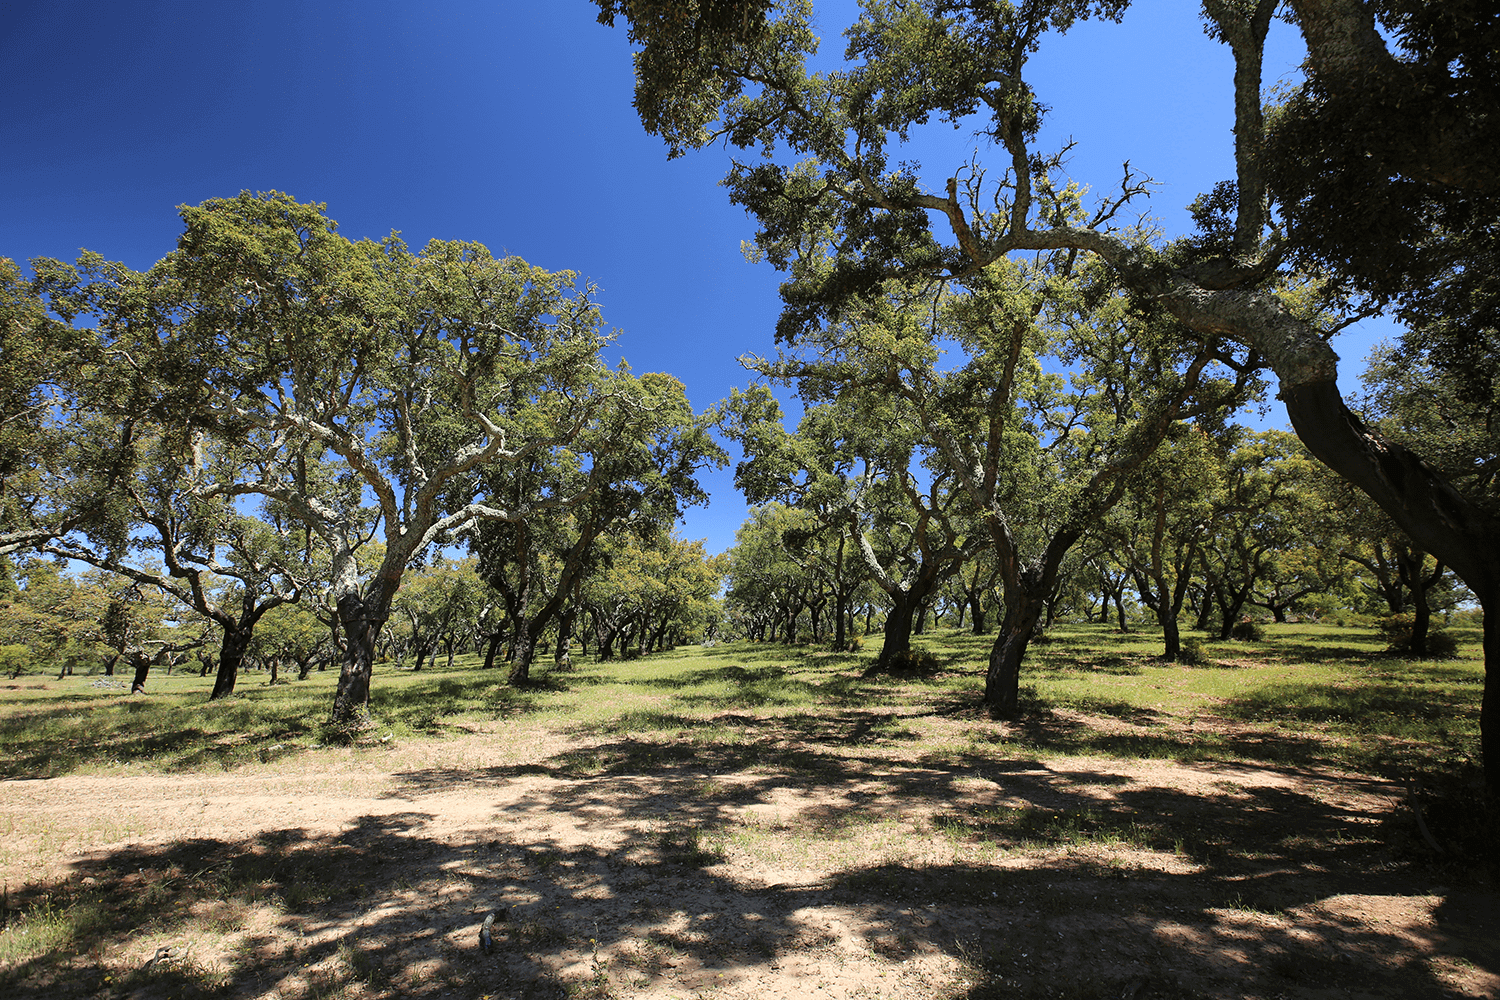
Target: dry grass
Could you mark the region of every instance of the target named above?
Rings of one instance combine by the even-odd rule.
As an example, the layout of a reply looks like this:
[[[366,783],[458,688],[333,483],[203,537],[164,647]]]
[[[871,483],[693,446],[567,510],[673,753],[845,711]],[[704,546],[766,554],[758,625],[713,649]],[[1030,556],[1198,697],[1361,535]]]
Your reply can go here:
[[[55,775],[44,782],[9,781],[0,809],[0,867],[9,881],[0,944],[0,992],[9,997],[806,996],[822,983],[828,996],[1176,997],[1483,996],[1500,989],[1496,896],[1484,864],[1427,848],[1394,779],[1463,754],[1472,746],[1476,664],[1426,665],[1380,660],[1349,632],[1305,628],[1220,650],[1228,667],[1164,668],[1140,638],[1072,628],[1039,651],[1024,719],[992,723],[974,706],[976,638],[942,633],[929,640],[944,669],[926,678],[863,680],[861,658],[774,647],[728,646],[560,674],[503,711],[480,670],[380,679],[381,728],[366,745],[314,748],[315,731],[287,750],[287,705],[315,702],[308,691],[265,690],[208,726],[190,688],[135,712],[86,692],[24,692],[9,703],[5,733],[27,733],[26,716],[43,712],[42,726],[6,760],[12,777]],[[47,740],[79,741],[93,721],[103,762],[39,765]],[[284,751],[223,757],[204,750],[231,740]],[[478,949],[478,924],[499,909],[492,953]]]

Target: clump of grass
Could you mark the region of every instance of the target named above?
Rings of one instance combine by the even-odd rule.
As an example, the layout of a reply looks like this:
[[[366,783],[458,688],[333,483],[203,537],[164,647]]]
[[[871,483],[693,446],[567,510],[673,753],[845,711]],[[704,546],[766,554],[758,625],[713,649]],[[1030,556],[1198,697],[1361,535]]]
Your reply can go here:
[[[1237,640],[1259,642],[1264,641],[1266,637],[1266,632],[1264,627],[1261,623],[1249,618],[1244,618],[1232,626],[1230,630],[1230,638]]]
[[[1195,637],[1189,637],[1181,640],[1178,656],[1178,662],[1184,665],[1193,666],[1207,666],[1212,662],[1204,646],[1203,641]]]
[[[696,825],[670,825],[657,832],[654,839],[663,859],[673,863],[697,867],[702,867],[723,862],[727,858],[726,841],[722,832],[706,830]]]
[[[942,834],[954,839],[978,839],[1014,848],[1041,846],[1073,846],[1092,845],[1112,847],[1126,846],[1148,849],[1170,849],[1171,845],[1161,831],[1141,824],[1134,817],[1110,814],[1093,808],[1055,810],[1029,806],[978,809],[966,816],[951,815],[938,818],[934,823]]]
[[[0,932],[0,968],[11,968],[47,955],[72,951],[78,943],[102,931],[108,924],[108,912],[96,899],[86,898],[63,900],[50,895],[44,895],[11,920]]]

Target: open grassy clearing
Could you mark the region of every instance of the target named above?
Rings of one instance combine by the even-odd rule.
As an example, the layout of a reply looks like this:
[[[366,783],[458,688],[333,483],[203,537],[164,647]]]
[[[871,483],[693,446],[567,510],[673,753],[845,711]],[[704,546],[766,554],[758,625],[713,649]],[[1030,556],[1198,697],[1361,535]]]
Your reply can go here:
[[[1478,659],[1415,663],[1381,657],[1373,632],[1304,625],[1274,627],[1265,643],[1206,644],[1215,668],[1167,667],[1155,661],[1156,637],[1064,626],[1034,651],[1023,719],[992,723],[976,709],[986,638],[941,631],[919,640],[936,662],[924,676],[861,678],[869,656],[739,644],[574,669],[516,693],[474,665],[377,676],[376,727],[352,746],[332,743],[320,724],[331,698],[332,673],[269,689],[252,673],[228,704],[204,705],[209,679],[152,676],[145,699],[95,685],[99,678],[20,678],[0,693],[5,803],[0,809],[0,864],[8,883],[0,991],[15,996],[801,996],[821,982],[829,996],[1322,996],[1334,986],[1368,996],[1482,996],[1499,987],[1497,899],[1486,867],[1426,847],[1396,780],[1451,771],[1477,750]],[[479,918],[503,906],[493,955],[476,948]]]
[[[1482,682],[1477,629],[1457,629],[1466,658],[1450,661],[1411,661],[1381,656],[1382,640],[1372,631],[1303,624],[1276,627],[1267,642],[1205,643],[1216,667],[1194,668],[1159,663],[1159,639],[1149,630],[1124,636],[1090,626],[1060,626],[1033,650],[1024,679],[1028,725],[1001,738],[1019,748],[1188,760],[1335,764],[1379,773],[1474,756],[1477,751],[1477,705]],[[539,671],[539,683],[522,691],[507,687],[501,670],[484,672],[475,656],[458,657],[453,668],[379,672],[373,709],[380,726],[363,743],[491,731],[521,719],[584,734],[690,730],[692,743],[732,746],[743,741],[739,728],[716,721],[723,713],[750,710],[759,718],[824,717],[836,709],[937,717],[972,708],[990,638],[946,631],[917,637],[917,646],[933,654],[938,668],[926,676],[860,678],[871,654],[836,654],[770,645],[734,644],[639,660],[584,664],[561,675]],[[329,671],[269,688],[259,673],[244,676],[235,699],[206,703],[212,677],[152,675],[146,697],[130,698],[119,678],[27,676],[0,686],[0,777],[16,778],[140,771],[189,772],[273,761],[338,742],[323,726],[337,674]],[[1228,718],[1286,738],[1235,742],[1194,725],[1202,715]],[[1109,716],[1131,728],[1060,725],[1058,711]],[[975,727],[966,744],[981,746],[994,742],[996,729]],[[1172,734],[1151,723],[1175,719],[1190,729]]]

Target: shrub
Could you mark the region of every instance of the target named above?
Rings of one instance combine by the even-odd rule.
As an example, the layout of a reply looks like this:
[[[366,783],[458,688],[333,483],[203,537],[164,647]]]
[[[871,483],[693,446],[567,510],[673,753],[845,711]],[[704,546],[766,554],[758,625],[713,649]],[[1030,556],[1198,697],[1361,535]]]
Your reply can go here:
[[[893,657],[888,666],[888,670],[893,673],[912,674],[929,674],[935,672],[939,669],[938,658],[932,653],[921,650],[908,650],[897,654]]]
[[[1377,626],[1388,643],[1388,651],[1402,656],[1413,656],[1412,647],[1413,630],[1415,622],[1413,613],[1402,612],[1378,619]],[[1457,656],[1457,641],[1453,635],[1439,628],[1429,626],[1426,638],[1425,658],[1440,659],[1450,659]]]
[[[1231,638],[1238,640],[1253,641],[1262,641],[1265,637],[1265,630],[1261,624],[1249,618],[1243,618],[1232,627],[1230,634]]]
[[[1179,647],[1177,662],[1184,665],[1197,666],[1208,665],[1210,661],[1202,641],[1194,636],[1182,640]]]
[[[1436,659],[1452,659],[1458,657],[1458,643],[1456,638],[1450,633],[1445,630],[1430,630],[1427,639],[1427,648],[1426,657]]]
[[[0,672],[8,674],[13,680],[32,666],[32,652],[29,646],[19,644],[0,646]]]

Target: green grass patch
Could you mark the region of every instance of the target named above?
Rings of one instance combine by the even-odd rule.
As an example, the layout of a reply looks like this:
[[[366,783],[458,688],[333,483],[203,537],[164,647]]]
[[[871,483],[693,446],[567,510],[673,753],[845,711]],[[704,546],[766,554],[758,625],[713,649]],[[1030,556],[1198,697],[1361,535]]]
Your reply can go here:
[[[683,762],[691,752],[716,752],[729,767],[756,759],[809,774],[830,773],[843,747],[912,742],[923,759],[949,762],[1004,751],[1099,754],[1197,761],[1319,762],[1386,771],[1477,754],[1477,714],[1483,673],[1476,630],[1456,628],[1462,658],[1450,661],[1404,661],[1383,653],[1383,638],[1373,629],[1302,624],[1269,626],[1261,642],[1200,640],[1207,665],[1163,664],[1160,635],[1147,628],[1124,634],[1099,625],[1058,625],[1030,650],[1024,669],[1021,730],[999,741],[977,705],[992,637],[940,629],[913,640],[938,666],[920,675],[862,677],[879,648],[874,640],[858,655],[771,644],[733,643],[603,663],[583,661],[566,672],[537,671],[535,685],[512,689],[502,669],[485,671],[473,655],[415,673],[378,664],[373,682],[372,727],[347,736],[371,746],[436,739],[527,717],[587,737],[651,737],[621,743],[612,751],[582,751],[557,763],[565,774],[621,773]],[[153,672],[146,695],[130,695],[112,679],[78,675],[59,680],[27,677],[0,690],[0,778],[42,777],[133,768],[165,772],[211,771],[263,764],[311,751],[341,737],[324,727],[337,674],[332,670],[269,687],[263,674],[245,673],[233,699],[207,701],[213,678]],[[930,744],[911,720],[929,713],[974,719],[970,741]],[[1078,717],[1106,717],[1125,726],[1095,726]]]

